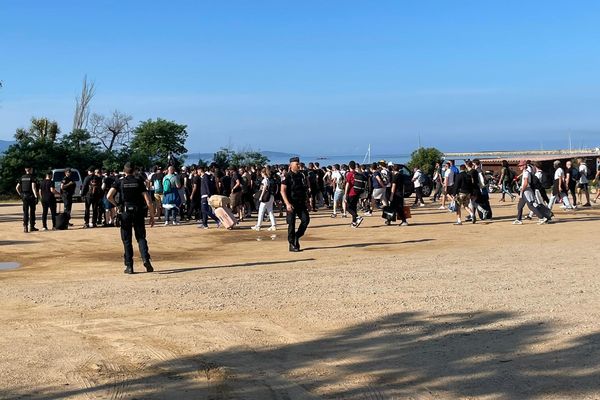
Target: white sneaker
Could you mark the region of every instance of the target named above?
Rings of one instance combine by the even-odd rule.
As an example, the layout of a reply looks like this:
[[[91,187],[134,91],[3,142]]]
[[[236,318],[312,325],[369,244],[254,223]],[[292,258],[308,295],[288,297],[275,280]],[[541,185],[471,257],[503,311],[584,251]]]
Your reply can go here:
[[[445,206],[441,206],[437,209],[441,210],[445,210],[447,208]]]
[[[420,207],[425,207],[425,205],[426,204],[422,203],[421,202]]]
[[[512,224],[515,225],[521,225],[524,223],[520,220],[514,220]]]
[[[542,218],[542,219],[538,221],[538,225],[542,225],[547,223],[548,221],[548,219],[546,218]]]
[[[272,226],[268,228],[267,231],[276,231],[276,226]]]
[[[169,222],[170,221],[165,221],[164,224],[164,226],[168,226]]]
[[[358,217],[356,221],[356,228],[358,228],[360,226],[364,219],[363,217]]]
[[[453,224],[457,226],[463,225],[462,224],[462,222],[460,221],[458,221]]]
[[[260,231],[261,229],[260,227],[256,226],[252,226],[251,229],[255,231]]]

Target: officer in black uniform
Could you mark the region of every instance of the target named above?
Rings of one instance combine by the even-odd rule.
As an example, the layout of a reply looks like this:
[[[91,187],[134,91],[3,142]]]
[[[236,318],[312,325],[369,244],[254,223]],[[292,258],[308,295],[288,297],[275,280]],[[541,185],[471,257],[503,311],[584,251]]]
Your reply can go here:
[[[146,187],[144,180],[139,177],[134,175],[134,170],[128,162],[124,168],[125,178],[115,181],[106,198],[121,211],[120,217],[121,221],[120,226],[121,237],[124,247],[124,253],[125,273],[129,274],[133,274],[133,261],[132,228],[135,233],[136,240],[137,240],[143,264],[148,272],[153,272],[148,246],[146,239],[145,218],[146,206],[149,212],[150,226],[154,227],[154,208]],[[119,205],[115,199],[116,193],[119,193],[120,198]]]
[[[289,172],[282,179],[281,193],[287,210],[289,252],[300,252],[300,247],[299,240],[304,234],[310,221],[310,218],[307,206],[307,201],[309,194],[308,182],[306,176],[300,171],[299,158],[294,156],[290,160]],[[297,231],[295,230],[296,217],[300,218],[300,224]]]
[[[35,218],[36,207],[38,200],[38,183],[36,179],[33,175],[33,168],[29,167],[25,167],[25,173],[18,182],[16,188],[17,193],[21,197],[23,205],[23,224],[25,233],[36,231],[39,230],[35,228],[36,216]]]

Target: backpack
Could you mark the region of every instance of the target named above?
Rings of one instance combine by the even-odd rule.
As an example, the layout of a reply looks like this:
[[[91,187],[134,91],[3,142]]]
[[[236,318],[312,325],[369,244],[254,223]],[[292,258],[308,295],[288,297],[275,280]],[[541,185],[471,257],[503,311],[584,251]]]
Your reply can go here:
[[[365,190],[367,186],[367,181],[364,174],[359,172],[355,172],[354,175],[354,183],[353,188],[355,193],[358,194],[362,194]]]
[[[418,180],[420,184],[425,184],[426,182],[426,177],[425,173],[421,172],[420,176],[419,176]]]
[[[390,183],[389,174],[390,173],[380,173],[380,176],[382,181],[384,185],[385,186],[386,186]]]
[[[163,182],[160,180],[162,179],[154,179],[153,184],[154,190],[156,194],[162,194],[163,192]]]
[[[553,184],[553,177],[551,173],[549,172],[542,172],[542,177],[540,181],[541,187],[544,189],[548,189],[552,188]]]
[[[168,194],[170,193],[172,188],[171,186],[171,182],[169,178],[164,178],[161,186],[164,194]]]
[[[337,182],[337,186],[336,189],[341,190],[343,191],[345,187],[345,173],[342,173],[342,171],[340,171],[340,177]]]
[[[279,190],[279,186],[275,179],[271,178],[269,178],[269,184],[268,191],[269,191],[271,195],[275,196],[278,192]]]
[[[579,181],[581,177],[581,176],[580,172],[578,168],[572,167],[571,170],[571,180],[574,181]]]

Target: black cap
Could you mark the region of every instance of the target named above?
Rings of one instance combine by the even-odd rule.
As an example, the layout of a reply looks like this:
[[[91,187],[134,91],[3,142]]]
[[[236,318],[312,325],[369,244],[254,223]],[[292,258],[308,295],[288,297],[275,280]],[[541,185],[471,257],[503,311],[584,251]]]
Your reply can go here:
[[[289,161],[291,163],[296,162],[300,162],[300,158],[298,157],[291,157]]]

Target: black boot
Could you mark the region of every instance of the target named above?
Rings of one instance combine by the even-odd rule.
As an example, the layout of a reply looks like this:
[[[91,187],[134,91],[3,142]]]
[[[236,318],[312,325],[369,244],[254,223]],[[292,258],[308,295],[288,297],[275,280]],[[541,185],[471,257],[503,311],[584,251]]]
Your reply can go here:
[[[24,233],[28,233],[28,227],[26,226],[24,226]]]
[[[128,265],[126,265],[126,267],[124,271],[125,274],[131,274],[135,273],[133,271],[133,267]]]
[[[39,231],[39,229],[38,229],[33,226],[31,227],[30,227],[29,231],[32,232]]]
[[[298,248],[294,245],[290,243],[289,246],[289,251],[292,252],[298,252],[300,251],[299,248]]]
[[[301,251],[300,242],[299,244],[299,240],[298,237],[295,241],[295,246],[297,250],[297,251]]]
[[[150,260],[144,261],[144,264],[143,264],[146,269],[147,272],[153,272],[154,270]]]

